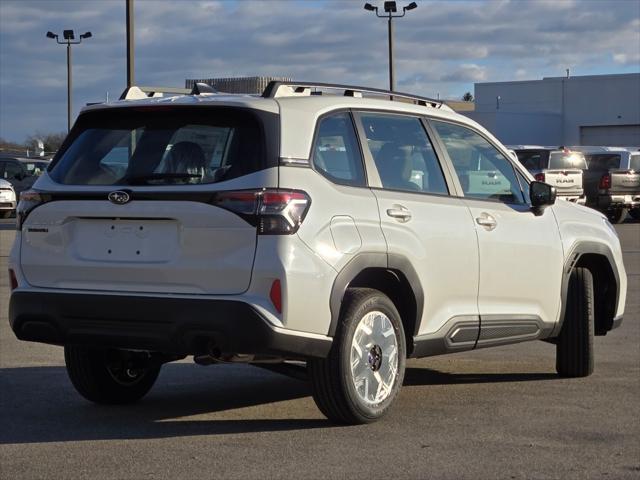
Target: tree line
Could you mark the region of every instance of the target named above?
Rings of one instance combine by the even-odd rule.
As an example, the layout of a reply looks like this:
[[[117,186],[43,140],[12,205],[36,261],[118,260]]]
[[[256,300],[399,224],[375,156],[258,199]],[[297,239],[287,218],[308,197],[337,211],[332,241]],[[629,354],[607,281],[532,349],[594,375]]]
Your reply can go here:
[[[43,145],[43,149],[46,155],[54,153],[59,149],[67,134],[64,132],[56,132],[44,133],[37,130],[35,133],[28,136],[22,144],[6,140],[0,137],[0,152],[5,153],[9,153],[17,155],[26,156],[28,151],[30,156],[37,156],[39,149],[39,140]]]

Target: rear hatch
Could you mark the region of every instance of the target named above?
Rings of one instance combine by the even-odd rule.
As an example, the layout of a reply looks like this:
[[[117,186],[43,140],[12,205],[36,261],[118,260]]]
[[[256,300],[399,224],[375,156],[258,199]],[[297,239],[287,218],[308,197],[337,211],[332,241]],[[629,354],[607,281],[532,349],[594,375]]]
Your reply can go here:
[[[585,157],[581,152],[561,151],[554,151],[549,154],[548,168],[543,171],[544,175],[544,182],[555,187],[559,196],[579,196],[583,195],[583,169],[587,168]]]
[[[22,213],[21,265],[28,284],[40,287],[110,291],[206,294],[237,294],[246,290],[250,282],[257,238],[256,226],[242,214],[243,192],[277,185],[277,153],[267,136],[277,139],[277,118],[274,114],[230,107],[164,107],[115,108],[83,113],[47,173],[40,178],[32,198],[36,208]]]

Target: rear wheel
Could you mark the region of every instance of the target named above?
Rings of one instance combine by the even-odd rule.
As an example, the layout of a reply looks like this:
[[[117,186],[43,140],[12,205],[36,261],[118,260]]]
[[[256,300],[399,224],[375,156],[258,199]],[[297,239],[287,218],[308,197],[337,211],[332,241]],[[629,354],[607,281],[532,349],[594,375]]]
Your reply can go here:
[[[124,404],[136,402],[148,392],[156,381],[161,365],[153,360],[147,353],[110,349],[100,349],[75,346],[65,346],[65,361],[68,374],[73,385],[82,396],[93,402],[104,404]]]
[[[593,281],[591,272],[585,268],[577,267],[573,271],[569,280],[566,311],[562,329],[556,343],[556,369],[559,375],[566,377],[583,377],[588,376],[593,372],[594,364],[593,338],[594,334],[594,302]]]
[[[403,381],[406,356],[405,336],[397,309],[388,297],[376,290],[360,288],[347,290],[345,296],[337,330],[332,348],[327,358],[308,360],[309,375],[311,379],[314,399],[320,410],[330,419],[339,423],[358,424],[373,422],[387,413],[397,396]]]
[[[12,216],[13,211],[9,210],[10,211],[6,211],[2,212],[2,218],[10,218],[11,214]]]
[[[607,212],[607,216],[610,222],[616,224],[618,224],[623,223],[626,218],[627,214],[627,209],[623,208],[619,208],[617,209],[611,210]]]
[[[635,208],[631,210],[629,212],[630,216],[636,220],[640,220],[640,208]]]

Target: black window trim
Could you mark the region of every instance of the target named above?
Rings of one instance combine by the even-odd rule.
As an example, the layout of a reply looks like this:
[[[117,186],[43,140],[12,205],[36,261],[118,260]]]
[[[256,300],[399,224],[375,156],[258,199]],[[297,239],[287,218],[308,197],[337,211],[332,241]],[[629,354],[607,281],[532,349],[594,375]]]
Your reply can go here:
[[[456,182],[459,187],[459,197],[469,200],[495,203],[512,206],[527,206],[529,202],[523,191],[516,174],[521,173],[524,178],[528,178],[521,170],[525,167],[520,168],[516,165],[510,155],[505,154],[499,147],[484,134],[474,127],[470,125],[452,120],[436,117],[426,117],[444,151],[445,158],[449,166],[455,174],[455,168],[442,139],[436,129],[431,123],[435,121],[444,123],[448,123],[457,126],[469,129],[481,137],[499,152],[500,152],[514,170],[514,175],[518,184],[524,203],[508,202],[496,199],[482,198],[473,197],[465,195],[456,173],[455,178]]]
[[[308,157],[309,161],[309,167],[314,171],[333,184],[354,188],[369,188],[369,178],[364,158],[364,154],[359,133],[351,108],[338,108],[324,113],[317,117],[314,128],[314,133]],[[355,185],[346,181],[341,181],[335,177],[327,175],[328,173],[316,167],[315,162],[315,148],[318,137],[320,124],[326,118],[342,113],[346,113],[349,117],[355,134],[356,143],[359,155],[365,182],[361,185]]]

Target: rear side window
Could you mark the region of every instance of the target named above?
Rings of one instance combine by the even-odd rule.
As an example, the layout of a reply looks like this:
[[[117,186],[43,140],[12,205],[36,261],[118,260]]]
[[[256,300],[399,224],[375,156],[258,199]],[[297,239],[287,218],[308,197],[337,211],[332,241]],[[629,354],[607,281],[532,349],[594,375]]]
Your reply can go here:
[[[316,170],[335,183],[356,186],[365,186],[366,183],[362,159],[354,126],[350,114],[346,112],[341,112],[322,118],[319,123],[313,151],[313,164]]]
[[[264,133],[260,120],[250,112],[237,109],[203,107],[199,108],[160,108],[116,109],[94,112],[83,115],[72,133],[72,142],[67,142],[64,150],[55,161],[50,173],[54,181],[64,184],[85,185],[152,185],[175,184],[185,185],[213,183],[238,177],[267,167]]]
[[[385,114],[369,113],[361,113],[360,117],[367,140],[367,144],[376,165],[383,187],[388,189],[440,194],[448,194],[447,186],[435,151],[420,119],[415,117]]]
[[[507,203],[518,204],[525,203],[522,191],[513,167],[508,159],[482,136],[470,129],[459,125],[437,121],[431,121],[443,142],[449,155],[466,197],[499,201]]]
[[[630,156],[630,169],[631,169],[637,172],[640,172],[640,154],[634,154]]]
[[[586,157],[588,163],[588,167],[590,170],[603,171],[607,171],[611,169],[618,169],[620,166],[620,154],[587,154]]]

